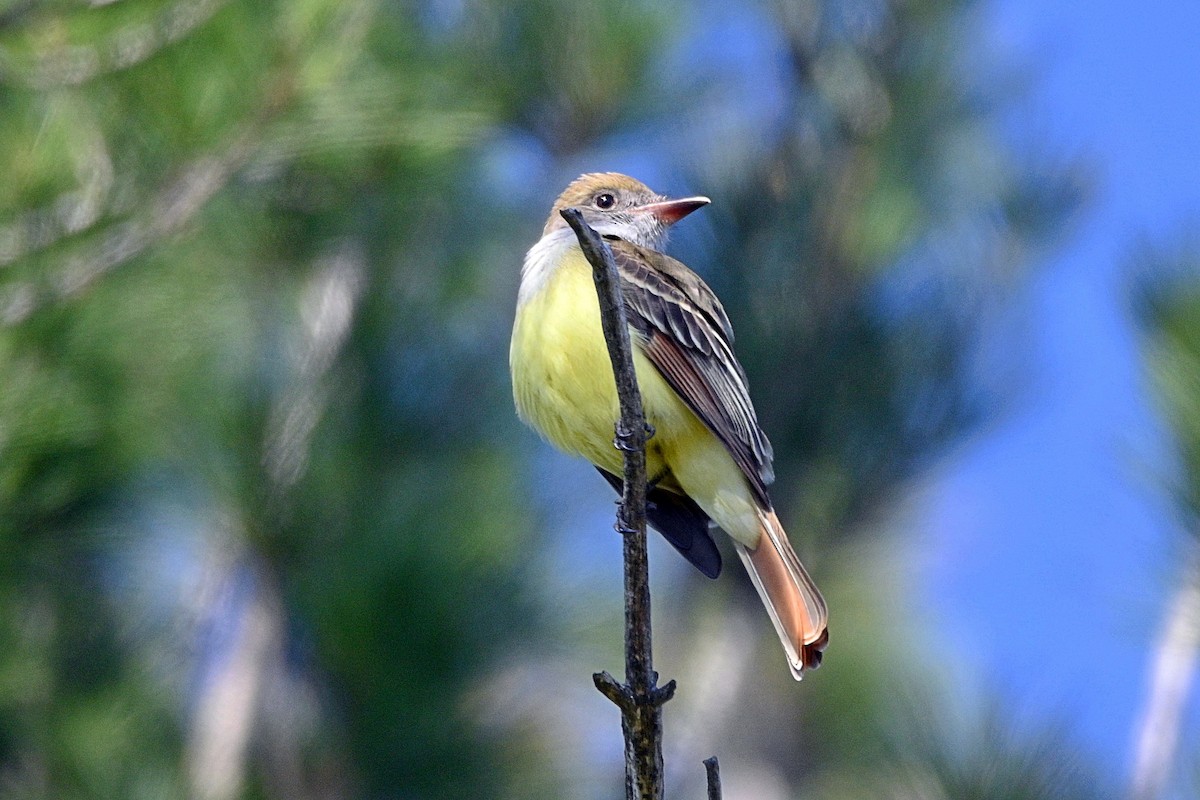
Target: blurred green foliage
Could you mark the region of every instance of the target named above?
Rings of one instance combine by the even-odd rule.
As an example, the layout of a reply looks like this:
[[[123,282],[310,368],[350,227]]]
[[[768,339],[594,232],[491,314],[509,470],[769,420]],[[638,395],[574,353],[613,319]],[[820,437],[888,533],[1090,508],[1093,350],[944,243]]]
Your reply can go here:
[[[1188,517],[1184,528],[1194,532],[1200,530],[1195,521],[1200,518],[1200,323],[1200,245],[1194,235],[1183,235],[1169,246],[1143,244],[1132,257],[1135,282],[1133,288],[1134,310],[1143,332],[1143,344],[1152,385],[1162,415],[1179,450],[1182,468],[1174,479],[1173,491],[1180,510]]]
[[[738,60],[710,50],[727,18],[705,3],[677,8],[644,0],[598,4],[193,0],[87,3],[11,1],[0,7],[0,420],[0,796],[21,798],[602,797],[616,785],[581,786],[576,754],[528,719],[484,725],[479,707],[510,702],[499,689],[513,666],[580,643],[559,614],[565,592],[537,553],[553,538],[527,464],[539,454],[512,416],[505,365],[518,266],[560,184],[633,143],[677,185],[716,197],[709,238],[687,255],[726,300],[763,420],[779,455],[777,499],[839,607],[829,667],[798,693],[779,664],[765,691],[710,727],[736,731],[795,786],[869,786],[902,763],[888,747],[896,713],[888,696],[920,669],[921,630],[879,617],[895,581],[885,558],[860,558],[862,522],[890,504],[900,482],[993,408],[998,390],[969,367],[982,330],[1077,199],[1071,172],[1039,170],[1008,148],[997,130],[1006,77],[970,59],[977,32],[971,6],[949,0],[735,4],[758,28],[739,36],[770,73],[742,74]],[[517,693],[567,729],[584,727],[579,704],[536,682]],[[1005,789],[893,796],[1057,797],[1052,780]],[[987,761],[923,759],[923,787]],[[517,167],[497,156],[517,141]],[[746,725],[757,711],[779,725]]]
[[[1141,799],[1166,795],[1164,789],[1177,779],[1183,788],[1195,785],[1195,757],[1185,751],[1186,712],[1200,641],[1200,402],[1200,245],[1193,225],[1165,243],[1144,241],[1134,248],[1130,261],[1132,308],[1141,333],[1141,344],[1150,388],[1168,436],[1170,457],[1164,460],[1169,466],[1155,477],[1174,502],[1176,518],[1184,536],[1172,554],[1172,573],[1165,579],[1170,582],[1170,601],[1156,641],[1154,672],[1147,691],[1144,715],[1139,727],[1131,796]]]

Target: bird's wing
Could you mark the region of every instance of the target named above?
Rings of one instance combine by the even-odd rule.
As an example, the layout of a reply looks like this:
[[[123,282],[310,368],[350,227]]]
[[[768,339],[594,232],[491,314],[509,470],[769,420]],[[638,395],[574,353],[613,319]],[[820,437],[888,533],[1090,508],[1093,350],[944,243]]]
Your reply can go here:
[[[665,255],[622,240],[609,241],[620,275],[629,323],[640,336],[641,349],[677,393],[724,444],[749,481],[764,508],[771,508],[766,488],[773,480],[772,447],[760,427],[747,390],[746,375],[732,352],[733,333],[728,318],[711,289],[685,265]]]
[[[665,539],[688,561],[707,577],[715,579],[721,573],[722,563],[720,552],[710,534],[710,519],[698,505],[689,497],[659,486],[648,486],[646,510],[648,523],[662,534]],[[597,467],[600,473],[619,494],[623,494],[623,479]]]

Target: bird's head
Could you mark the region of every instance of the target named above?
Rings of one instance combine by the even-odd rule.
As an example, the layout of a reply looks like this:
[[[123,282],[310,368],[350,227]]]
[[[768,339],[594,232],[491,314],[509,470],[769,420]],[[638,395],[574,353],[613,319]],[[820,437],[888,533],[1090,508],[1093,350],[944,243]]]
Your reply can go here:
[[[568,226],[559,211],[573,206],[580,209],[586,222],[601,235],[612,235],[650,249],[661,249],[670,226],[697,209],[709,203],[709,199],[701,196],[671,199],[654,192],[641,182],[620,173],[588,173],[574,180],[556,200],[545,226],[543,236]]]

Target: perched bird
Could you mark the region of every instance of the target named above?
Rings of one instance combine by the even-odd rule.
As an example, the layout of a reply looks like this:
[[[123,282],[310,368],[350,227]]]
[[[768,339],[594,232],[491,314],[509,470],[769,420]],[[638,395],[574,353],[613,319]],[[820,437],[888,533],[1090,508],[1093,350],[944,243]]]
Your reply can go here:
[[[772,447],[760,427],[749,397],[745,373],[733,354],[731,324],[712,290],[686,266],[660,252],[670,226],[710,201],[702,196],[668,200],[633,178],[615,172],[581,175],[556,199],[540,239],[525,255],[510,353],[515,402],[519,416],[562,451],[587,458],[619,492],[624,458],[612,443],[619,412],[615,382],[600,322],[599,306],[590,266],[559,210],[570,207],[580,208],[586,222],[609,242],[618,268],[646,418],[655,433],[647,444],[648,521],[687,559],[711,579],[719,574],[722,558],[710,535],[710,520],[729,534],[771,617],[796,678],[819,664],[828,640],[826,603],[794,552],[768,497],[767,487],[773,480]]]

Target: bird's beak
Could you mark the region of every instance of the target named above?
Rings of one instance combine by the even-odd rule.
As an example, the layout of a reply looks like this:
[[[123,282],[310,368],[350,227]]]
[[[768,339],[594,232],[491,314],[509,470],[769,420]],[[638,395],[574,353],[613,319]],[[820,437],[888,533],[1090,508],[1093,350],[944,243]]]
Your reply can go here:
[[[677,222],[694,211],[710,203],[709,197],[696,196],[679,199],[669,199],[646,204],[634,207],[633,211],[651,214],[665,225],[670,225]]]

